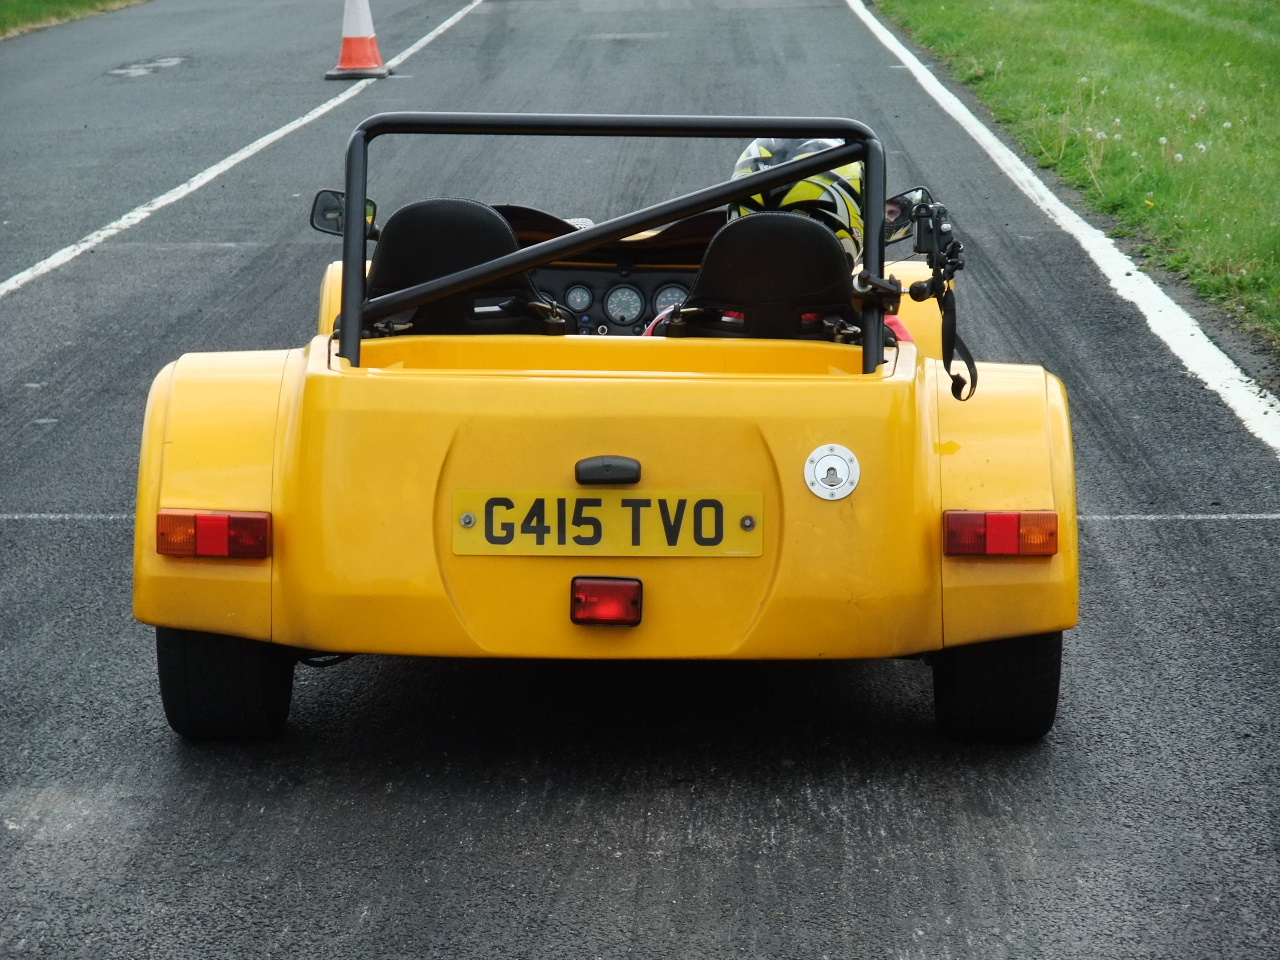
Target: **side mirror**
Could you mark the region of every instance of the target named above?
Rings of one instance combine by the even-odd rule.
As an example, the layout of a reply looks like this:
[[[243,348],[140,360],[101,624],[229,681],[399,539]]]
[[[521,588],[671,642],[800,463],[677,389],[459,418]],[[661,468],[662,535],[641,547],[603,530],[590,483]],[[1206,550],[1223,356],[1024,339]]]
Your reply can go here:
[[[311,226],[318,231],[339,236],[344,235],[345,195],[342,191],[328,190],[320,190],[314,198],[310,217]],[[376,205],[374,201],[365,199],[366,238],[370,240],[377,239],[378,231],[375,224],[376,212]]]
[[[919,204],[928,204],[933,202],[930,192],[926,187],[918,186],[890,198],[885,202],[884,221],[884,241],[886,245],[900,241],[912,236],[912,210]]]

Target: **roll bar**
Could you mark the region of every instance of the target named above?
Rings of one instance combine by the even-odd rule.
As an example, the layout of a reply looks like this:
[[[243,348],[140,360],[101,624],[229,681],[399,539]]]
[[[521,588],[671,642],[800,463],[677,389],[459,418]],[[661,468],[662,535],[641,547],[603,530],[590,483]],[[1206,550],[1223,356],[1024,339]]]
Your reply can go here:
[[[800,139],[823,138],[843,140],[841,145],[662,202],[567,235],[544,241],[480,265],[369,300],[365,288],[365,230],[348,228],[343,237],[342,319],[338,353],[353,366],[360,366],[361,331],[365,324],[650,229],[859,160],[863,161],[863,271],[880,280],[884,269],[883,222],[886,178],[883,146],[870,127],[851,119],[825,118],[396,112],[375,115],[358,124],[347,144],[345,186],[345,223],[350,226],[365,223],[363,206],[367,192],[368,143],[386,134],[442,134],[743,139],[769,137]],[[884,326],[882,305],[874,296],[864,304],[863,372],[874,372],[883,361]]]

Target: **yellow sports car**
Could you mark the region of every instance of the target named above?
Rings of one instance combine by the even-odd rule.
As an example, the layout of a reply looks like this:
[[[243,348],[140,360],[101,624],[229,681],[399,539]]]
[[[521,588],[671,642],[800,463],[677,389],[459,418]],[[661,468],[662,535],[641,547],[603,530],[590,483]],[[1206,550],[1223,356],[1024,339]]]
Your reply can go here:
[[[1063,631],[1077,622],[1077,531],[1071,435],[1064,386],[1039,366],[973,363],[955,333],[954,275],[964,261],[942,207],[922,187],[887,199],[883,146],[868,126],[846,119],[514,115],[394,113],[361,122],[348,144],[345,191],[318,194],[312,224],[343,237],[343,256],[323,277],[317,335],[298,350],[186,354],[159,372],[148,399],[141,451],[136,524],[134,612],[156,628],[161,695],[171,727],[190,738],[264,737],[280,732],[288,716],[294,667],[360,653],[461,657],[614,658],[926,658],[933,666],[937,722],[949,736],[1019,741],[1043,736],[1055,718]],[[596,225],[525,208],[438,197],[405,205],[378,227],[366,194],[368,142],[389,133],[761,139],[733,179]],[[885,265],[885,244],[902,236],[922,258]]]

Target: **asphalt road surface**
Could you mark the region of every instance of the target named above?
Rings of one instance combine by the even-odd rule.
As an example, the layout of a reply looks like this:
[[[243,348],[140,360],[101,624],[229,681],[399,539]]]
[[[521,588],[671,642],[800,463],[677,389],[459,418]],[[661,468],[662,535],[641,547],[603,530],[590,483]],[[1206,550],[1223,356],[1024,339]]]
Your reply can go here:
[[[1280,462],[1153,337],[1075,245],[1009,184],[838,0],[488,0],[400,69],[187,197],[0,301],[0,514],[86,514],[93,519],[0,519],[0,957],[262,957],[1263,958],[1280,956],[1278,520],[1096,518],[1280,513]],[[185,351],[300,346],[313,328],[318,279],[339,245],[306,226],[311,193],[341,183],[341,147],[360,118],[387,109],[847,115],[867,121],[887,141],[891,190],[925,182],[948,204],[969,252],[960,322],[981,358],[1040,362],[1066,380],[1073,405],[1082,522],[1082,622],[1067,638],[1060,720],[1042,744],[1015,749],[948,744],[932,730],[929,669],[918,662],[787,664],[601,664],[357,659],[327,672],[302,669],[285,738],[260,746],[189,745],[167,729],[156,689],[152,633],[130,617],[130,522],[138,441],[145,393],[158,368]],[[341,5],[264,0],[155,0],[142,6],[0,42],[0,281],[26,268],[334,96]],[[419,195],[460,195],[600,218],[717,179],[732,169],[737,143],[491,140],[375,145],[373,193],[386,210]],[[375,0],[373,13],[384,57],[403,50],[463,4],[458,0]]]

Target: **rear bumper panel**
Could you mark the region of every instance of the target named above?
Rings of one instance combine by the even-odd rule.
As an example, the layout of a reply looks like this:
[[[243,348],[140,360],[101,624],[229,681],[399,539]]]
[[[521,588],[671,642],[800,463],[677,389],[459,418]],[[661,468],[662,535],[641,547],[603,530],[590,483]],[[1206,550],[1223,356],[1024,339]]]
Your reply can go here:
[[[966,404],[938,394],[938,364],[905,345],[884,375],[867,377],[847,372],[848,349],[826,344],[641,344],[655,371],[647,374],[602,365],[598,374],[547,365],[558,350],[585,363],[634,359],[629,343],[553,344],[544,339],[492,337],[487,344],[440,342],[452,367],[432,369],[430,338],[418,338],[416,363],[352,369],[331,358],[326,337],[290,354],[189,356],[161,374],[149,403],[140,476],[134,610],[144,622],[238,635],[316,650],[449,656],[604,658],[847,658],[901,656],[987,639],[1063,629],[1074,624],[1077,600],[1075,511],[1069,427],[1061,385],[1038,368],[984,365],[981,391]],[[667,556],[494,554],[454,549],[461,491],[508,490],[657,496],[674,491],[739,491],[759,504],[758,533],[749,550]],[[275,550],[266,562],[162,558],[153,551],[154,513],[160,507],[271,510]],[[1058,509],[1062,552],[1055,558],[943,558],[941,516],[945,509]],[[577,576],[640,578],[644,584],[644,620],[636,627],[582,626],[570,622],[570,582]],[[811,452],[824,444],[843,444],[859,459],[860,480],[849,496],[827,501],[809,491],[804,469]],[[636,458],[643,466],[641,483],[620,487],[576,486],[575,463],[604,453]],[[723,370],[680,374],[691,356],[725,364]],[[761,357],[784,358],[784,373],[760,373]],[[468,351],[490,358],[491,366],[461,364]],[[521,351],[529,352],[530,370],[509,369]],[[371,358],[389,342],[369,341]]]

